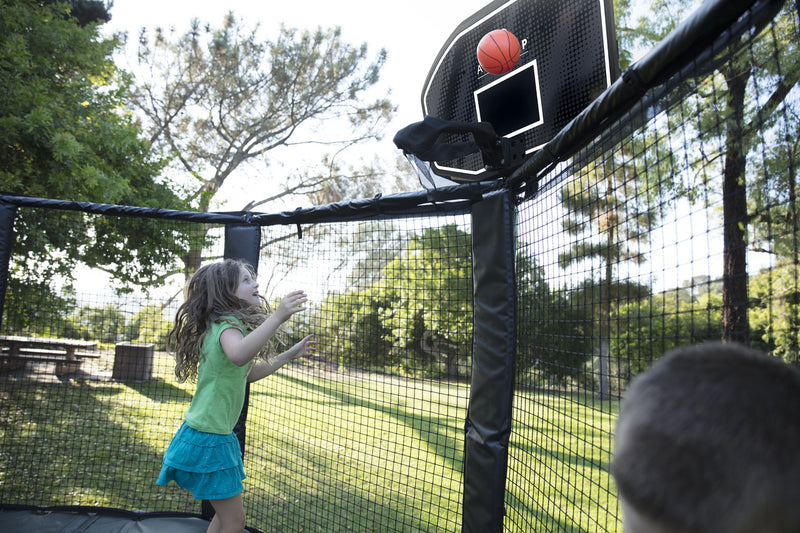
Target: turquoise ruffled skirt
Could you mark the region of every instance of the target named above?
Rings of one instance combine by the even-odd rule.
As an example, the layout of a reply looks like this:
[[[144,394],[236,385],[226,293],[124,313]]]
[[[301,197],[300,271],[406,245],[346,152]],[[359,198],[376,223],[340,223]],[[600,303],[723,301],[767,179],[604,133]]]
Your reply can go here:
[[[242,492],[243,488],[242,482],[245,478],[240,445],[234,433],[223,435],[201,432],[193,429],[184,422],[173,438],[164,456],[161,470],[156,484],[165,485],[174,480],[178,485],[192,492],[194,498],[200,500],[213,500],[230,498]]]

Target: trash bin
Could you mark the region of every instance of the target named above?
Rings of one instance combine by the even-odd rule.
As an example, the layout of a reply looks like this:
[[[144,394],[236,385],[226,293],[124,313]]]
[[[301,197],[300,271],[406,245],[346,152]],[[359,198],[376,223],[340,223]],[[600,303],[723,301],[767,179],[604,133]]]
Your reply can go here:
[[[152,378],[152,373],[154,349],[154,344],[135,343],[123,342],[115,345],[115,356],[112,374],[113,379],[126,380],[148,380]]]

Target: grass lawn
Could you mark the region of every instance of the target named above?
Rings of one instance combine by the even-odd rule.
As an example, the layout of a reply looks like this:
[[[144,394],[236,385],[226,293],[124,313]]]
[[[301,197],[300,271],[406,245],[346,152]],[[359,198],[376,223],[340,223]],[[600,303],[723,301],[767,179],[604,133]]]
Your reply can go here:
[[[293,367],[252,386],[247,429],[245,504],[249,524],[263,531],[459,531],[461,526],[463,429],[469,391],[467,385],[408,380],[368,374],[340,374]],[[0,503],[38,505],[86,505],[150,511],[199,512],[199,506],[184,489],[154,485],[162,455],[190,400],[193,385],[175,383],[167,370],[146,382],[0,380]],[[616,414],[616,403],[597,404],[581,395],[530,392],[517,394],[509,462],[506,531],[619,531],[616,502],[608,473],[610,434]]]
[[[506,499],[507,513],[505,524],[507,531],[531,531],[529,524],[535,524],[534,531],[622,531],[615,487],[610,473],[612,433],[618,412],[618,400],[598,401],[592,394],[576,393],[518,392],[514,399],[514,417],[510,449]]]

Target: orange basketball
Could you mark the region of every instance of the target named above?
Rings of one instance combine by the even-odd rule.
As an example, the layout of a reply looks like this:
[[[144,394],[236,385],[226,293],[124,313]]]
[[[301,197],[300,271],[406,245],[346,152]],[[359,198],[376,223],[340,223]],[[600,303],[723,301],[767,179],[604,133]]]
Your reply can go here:
[[[521,50],[519,41],[512,33],[505,29],[498,29],[490,32],[483,36],[480,41],[477,48],[477,56],[479,63],[484,70],[492,74],[503,74],[511,70],[517,63],[520,57]]]

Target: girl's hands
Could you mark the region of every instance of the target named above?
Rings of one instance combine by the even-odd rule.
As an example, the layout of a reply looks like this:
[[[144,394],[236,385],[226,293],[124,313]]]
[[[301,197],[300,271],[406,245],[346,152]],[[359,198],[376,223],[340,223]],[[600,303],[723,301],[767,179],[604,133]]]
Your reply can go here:
[[[258,353],[264,345],[275,333],[279,329],[280,325],[296,313],[303,311],[307,309],[305,305],[308,301],[306,293],[300,289],[290,293],[282,299],[275,312],[249,334],[245,336],[236,328],[225,329],[220,336],[220,343],[227,357],[236,365],[242,366],[250,362]],[[297,348],[304,353],[309,353],[310,344],[304,344],[302,348]],[[284,362],[289,359],[284,358]]]
[[[303,357],[307,357],[315,355],[316,345],[316,341],[312,339],[315,336],[311,333],[286,351],[286,352],[289,357],[289,361]]]
[[[248,381],[253,382],[272,374],[284,365],[297,358],[315,355],[314,354],[316,347],[316,341],[313,340],[313,335],[309,335],[287,350],[276,357],[268,361],[259,361],[254,364],[248,375]]]
[[[306,293],[301,290],[297,290],[290,293],[283,298],[275,311],[276,318],[282,323],[289,319],[294,314],[308,309],[305,305],[308,301]]]

